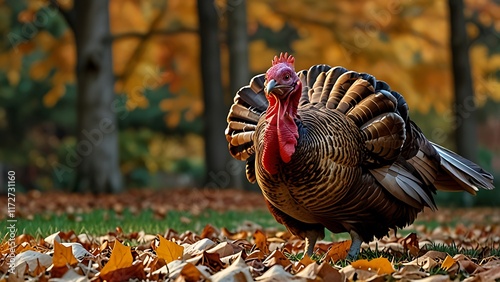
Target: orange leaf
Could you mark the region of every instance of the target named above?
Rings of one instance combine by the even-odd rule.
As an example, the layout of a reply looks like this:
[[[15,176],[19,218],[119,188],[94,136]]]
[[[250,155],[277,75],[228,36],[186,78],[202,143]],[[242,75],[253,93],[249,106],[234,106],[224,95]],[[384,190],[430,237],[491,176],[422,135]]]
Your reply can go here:
[[[333,244],[328,251],[328,252],[325,258],[325,261],[330,261],[330,259],[334,261],[334,262],[345,259],[346,258],[352,242],[351,240],[345,240],[347,241],[338,242]]]
[[[259,249],[266,254],[270,253],[269,252],[266,235],[261,231],[260,230],[256,230],[253,236],[254,241],[258,249]]]
[[[156,250],[158,257],[163,259],[168,263],[178,259],[182,258],[184,250],[184,247],[181,246],[171,241],[167,240],[163,237],[161,235],[157,235],[157,238],[158,236],[160,242],[158,247]]]
[[[377,258],[369,261],[367,260],[358,260],[352,263],[351,266],[355,268],[360,269],[371,271],[375,270],[378,274],[390,274],[394,272],[395,271],[392,265],[387,258],[384,258],[380,257],[382,258]]]
[[[202,276],[201,272],[192,264],[191,263],[187,263],[182,269],[180,274],[181,274],[185,281],[200,281],[200,280]]]
[[[109,260],[105,266],[101,269],[100,275],[101,277],[107,275],[112,272],[118,269],[131,267],[133,260],[130,247],[125,246],[117,240],[115,240],[114,246]]]
[[[72,251],[72,247],[67,247],[56,241],[54,241],[54,246],[53,263],[54,267],[61,267],[69,265],[74,265],[78,263],[78,262],[74,256]]]
[[[457,262],[450,256],[448,254],[445,259],[442,263],[441,268],[444,268],[442,269],[447,270]]]

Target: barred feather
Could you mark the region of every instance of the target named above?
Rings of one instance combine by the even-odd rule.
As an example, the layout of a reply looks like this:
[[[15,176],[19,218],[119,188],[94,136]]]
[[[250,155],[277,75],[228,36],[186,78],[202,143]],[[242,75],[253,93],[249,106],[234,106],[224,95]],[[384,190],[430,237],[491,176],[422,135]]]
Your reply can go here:
[[[281,163],[277,175],[271,175],[262,167],[262,152],[264,145],[265,118],[268,102],[264,93],[265,74],[253,78],[248,86],[241,88],[236,95],[227,119],[226,137],[231,155],[238,159],[247,161],[246,172],[248,180],[253,183],[257,181],[275,218],[294,234],[311,239],[321,235],[324,226],[334,232],[356,232],[364,241],[383,236],[389,228],[402,227],[414,221],[418,213],[425,207],[436,208],[433,196],[437,189],[448,191],[466,191],[474,195],[479,188],[493,189],[493,176],[474,163],[426,139],[416,124],[410,120],[408,106],[403,96],[390,88],[388,84],[369,74],[350,71],[342,67],[331,67],[327,65],[317,65],[297,73],[302,86],[296,120],[299,136],[295,150],[289,163]]]

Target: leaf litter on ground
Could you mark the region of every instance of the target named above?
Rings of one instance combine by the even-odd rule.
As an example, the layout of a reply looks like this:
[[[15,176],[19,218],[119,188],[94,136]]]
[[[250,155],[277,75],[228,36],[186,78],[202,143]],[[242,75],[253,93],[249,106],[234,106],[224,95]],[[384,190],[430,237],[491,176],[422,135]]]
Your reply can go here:
[[[246,223],[235,230],[208,224],[199,233],[189,230],[180,232],[170,229],[161,234],[149,234],[144,229],[126,233],[119,227],[106,234],[89,234],[63,230],[42,238],[24,234],[16,236],[13,245],[4,237],[0,246],[0,281],[165,281],[378,281],[461,281],[494,281],[500,279],[500,230],[499,209],[443,209],[435,213],[424,212],[418,220],[438,222],[438,226],[434,228],[416,223],[410,227],[415,232],[401,237],[396,233],[362,246],[363,250],[358,260],[350,261],[345,260],[350,244],[350,240],[335,242],[321,241],[316,244],[313,257],[303,256],[304,241],[285,231],[264,229],[259,226]],[[201,192],[202,196],[210,194],[200,205],[200,192],[183,194],[185,203],[199,203],[193,211],[217,207],[223,210],[223,205],[233,200],[230,208],[224,208],[254,209],[260,206],[261,195],[238,191],[222,191],[219,198],[216,192]],[[151,204],[156,202],[155,193],[144,195],[135,191],[133,197],[142,199]],[[69,204],[75,209],[92,209],[91,201],[81,200],[81,208],[74,201]],[[168,202],[169,208],[194,209],[179,202]],[[461,217],[461,221],[451,226],[446,224],[452,215]],[[33,211],[23,210],[26,214],[44,211],[36,204],[31,204]],[[101,203],[109,202],[107,207],[116,208],[117,203],[100,199]],[[55,199],[56,205],[52,212],[65,207]],[[117,200],[120,206],[128,206],[129,200]],[[14,264],[10,265],[10,257],[15,255]],[[139,204],[133,203],[136,208],[145,208]],[[182,199],[180,194],[174,197],[177,201]],[[66,195],[64,199],[71,199],[73,195]],[[112,194],[111,199],[120,199]]]

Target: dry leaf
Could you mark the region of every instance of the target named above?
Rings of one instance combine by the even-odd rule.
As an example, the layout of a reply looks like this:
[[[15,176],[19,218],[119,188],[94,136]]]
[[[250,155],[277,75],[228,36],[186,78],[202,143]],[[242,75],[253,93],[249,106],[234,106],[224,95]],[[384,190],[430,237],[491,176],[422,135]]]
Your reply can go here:
[[[225,282],[249,281],[253,281],[253,279],[248,266],[242,258],[240,252],[240,256],[228,267],[219,272],[216,273],[210,278],[212,282],[224,281]]]
[[[351,240],[347,240],[345,241],[339,242],[332,244],[325,257],[324,260],[329,262],[331,260],[335,261],[334,262],[345,259],[346,258],[352,242]]]
[[[100,277],[105,277],[109,276],[112,272],[123,268],[127,268],[132,266],[133,260],[130,247],[125,246],[116,240],[109,260],[100,272]]]
[[[25,269],[32,273],[37,268],[39,264],[45,267],[49,267],[52,263],[52,257],[46,254],[35,251],[29,250],[16,255],[15,260],[14,268],[16,273],[21,277],[25,273]]]
[[[380,257],[382,258],[377,258],[369,261],[367,260],[359,260],[352,262],[351,266],[357,269],[361,269],[375,272],[378,274],[390,274],[394,272],[395,271],[392,265],[387,258],[384,258]]]
[[[78,263],[78,261],[73,254],[72,247],[70,246],[67,247],[56,241],[54,241],[54,246],[53,263],[54,267],[60,267],[64,266],[65,267],[68,265],[72,266]]]
[[[269,269],[262,275],[254,279],[257,281],[264,282],[269,282],[290,281],[307,281],[307,279],[302,277],[298,277],[294,276],[288,272],[280,265],[274,265]]]
[[[192,282],[200,281],[201,277],[202,278],[202,274],[201,273],[193,264],[189,263],[187,263],[182,269],[180,273],[180,274],[184,279],[187,282],[189,282],[194,281]],[[205,277],[203,277],[203,278],[207,278]]]
[[[183,255],[184,247],[181,246],[171,241],[167,240],[160,235],[156,235],[158,236],[160,242],[158,247],[156,250],[158,257],[162,258],[168,263],[172,262],[172,261],[180,259]]]
[[[444,261],[442,262],[441,267],[442,268],[445,270],[451,269],[449,268],[454,265],[456,262],[451,256],[447,255]]]
[[[269,254],[267,239],[266,235],[260,230],[256,230],[253,236],[254,241],[257,248],[266,254]]]

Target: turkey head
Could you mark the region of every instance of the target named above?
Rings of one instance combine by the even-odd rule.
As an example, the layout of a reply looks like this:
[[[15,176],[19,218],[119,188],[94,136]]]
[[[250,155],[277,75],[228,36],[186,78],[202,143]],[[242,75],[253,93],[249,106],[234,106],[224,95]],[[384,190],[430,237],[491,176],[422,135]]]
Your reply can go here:
[[[295,120],[297,117],[297,110],[301,93],[301,83],[294,69],[294,57],[290,55],[281,53],[279,57],[275,56],[272,62],[272,67],[268,69],[264,86],[266,97],[270,103],[266,113],[266,123],[263,156],[262,160],[264,169],[271,174],[277,174],[280,161],[285,163],[290,162],[292,156],[295,151],[299,135],[297,126]]]

